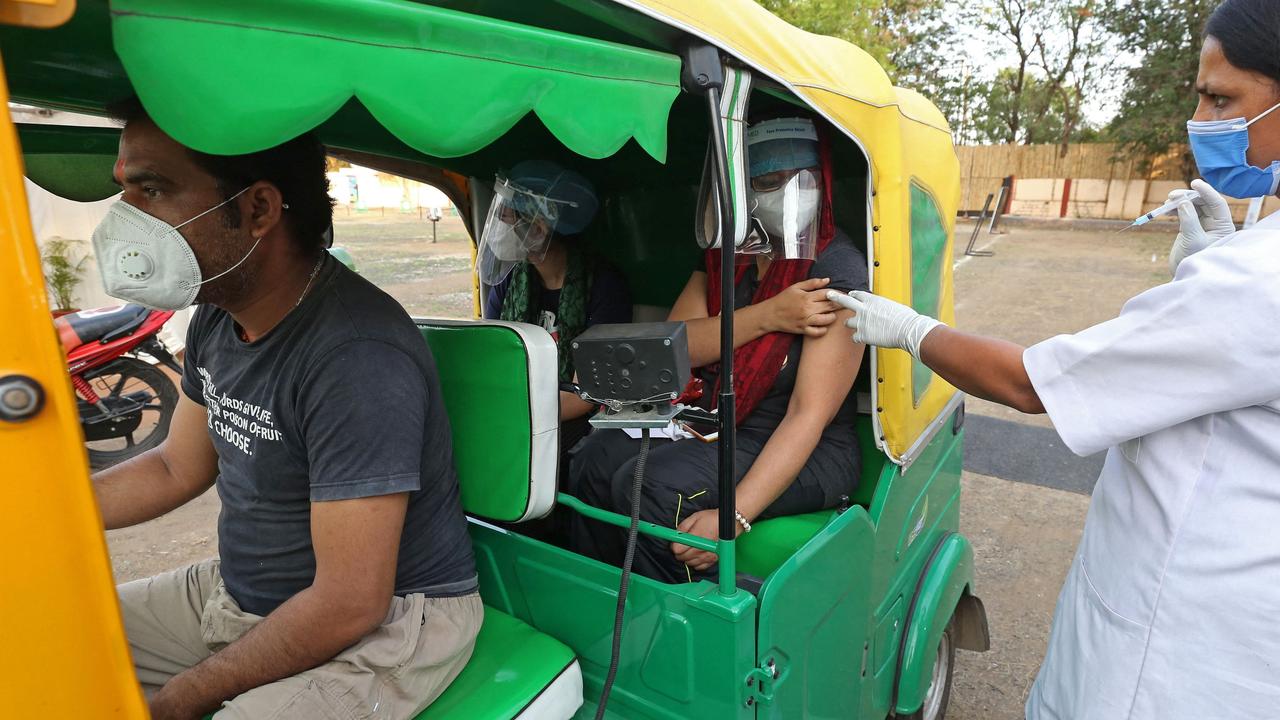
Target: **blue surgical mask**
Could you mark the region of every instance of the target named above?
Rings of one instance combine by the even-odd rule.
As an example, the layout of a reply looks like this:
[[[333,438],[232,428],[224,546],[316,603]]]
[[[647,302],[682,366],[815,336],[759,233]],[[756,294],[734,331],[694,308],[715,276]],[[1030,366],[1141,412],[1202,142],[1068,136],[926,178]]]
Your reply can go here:
[[[1187,126],[1190,145],[1202,178],[1223,195],[1241,199],[1274,195],[1280,182],[1280,160],[1274,161],[1267,169],[1250,165],[1245,157],[1249,143],[1248,127],[1280,107],[1278,103],[1253,119],[1240,118],[1211,121],[1188,121]]]

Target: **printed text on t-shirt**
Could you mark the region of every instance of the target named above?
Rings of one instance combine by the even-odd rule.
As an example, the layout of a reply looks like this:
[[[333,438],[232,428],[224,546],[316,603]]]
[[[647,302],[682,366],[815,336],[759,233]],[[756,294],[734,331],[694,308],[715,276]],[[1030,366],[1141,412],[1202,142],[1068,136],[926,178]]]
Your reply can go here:
[[[207,369],[198,365],[197,370],[202,379],[202,393],[207,409],[208,425],[215,435],[250,457],[254,454],[252,446],[255,439],[277,442],[281,441],[281,432],[274,427],[271,410],[250,402],[219,392]]]

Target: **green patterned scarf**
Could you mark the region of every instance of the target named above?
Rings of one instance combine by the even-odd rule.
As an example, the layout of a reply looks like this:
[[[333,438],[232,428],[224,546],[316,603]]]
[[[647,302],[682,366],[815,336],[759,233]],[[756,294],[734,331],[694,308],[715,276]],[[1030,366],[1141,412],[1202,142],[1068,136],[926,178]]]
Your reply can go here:
[[[586,309],[592,281],[589,264],[582,250],[570,241],[567,245],[567,264],[564,284],[560,291],[556,314],[559,327],[558,350],[560,382],[572,382],[574,376],[571,343],[586,327],[587,313]],[[500,314],[502,320],[537,324],[543,288],[540,275],[531,263],[526,262],[514,267]]]

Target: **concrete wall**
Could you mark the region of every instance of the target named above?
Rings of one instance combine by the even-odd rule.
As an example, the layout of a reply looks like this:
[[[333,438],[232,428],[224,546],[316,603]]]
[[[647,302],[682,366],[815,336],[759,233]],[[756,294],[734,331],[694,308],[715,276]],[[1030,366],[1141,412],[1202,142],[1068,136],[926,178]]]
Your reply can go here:
[[[1014,183],[1013,198],[1009,205],[1008,214],[1028,217],[1049,218],[1131,220],[1163,204],[1172,190],[1188,187],[1183,183],[1174,181],[1072,178],[1068,187],[1068,180],[1059,178],[1017,178]],[[1237,224],[1242,222],[1248,209],[1249,201],[1228,199]],[[1280,199],[1270,196],[1263,204],[1262,217],[1280,209]],[[1065,194],[1067,198],[1063,215],[1063,199]]]

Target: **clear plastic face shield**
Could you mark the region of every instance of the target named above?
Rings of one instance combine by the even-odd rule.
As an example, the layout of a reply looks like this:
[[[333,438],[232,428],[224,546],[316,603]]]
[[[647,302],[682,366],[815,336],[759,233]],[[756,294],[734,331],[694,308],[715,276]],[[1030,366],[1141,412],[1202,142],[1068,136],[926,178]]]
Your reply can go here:
[[[751,126],[747,138],[750,184],[748,191],[748,205],[751,209],[752,227],[745,243],[747,247],[762,248],[776,259],[814,260],[817,254],[819,216],[822,191],[817,133],[810,120],[793,118],[764,121]]]
[[[499,175],[495,181],[495,192],[487,214],[478,250],[477,265],[481,281],[488,285],[497,285],[507,277],[515,266],[523,262],[540,262],[545,256],[550,239],[556,228],[559,215],[568,206],[577,206],[573,202],[558,200],[522,187]]]
[[[767,247],[774,258],[815,260],[818,240],[818,222],[821,191],[819,174],[807,168],[770,173],[752,178],[749,196],[754,207],[752,234],[748,236],[748,243]]]

